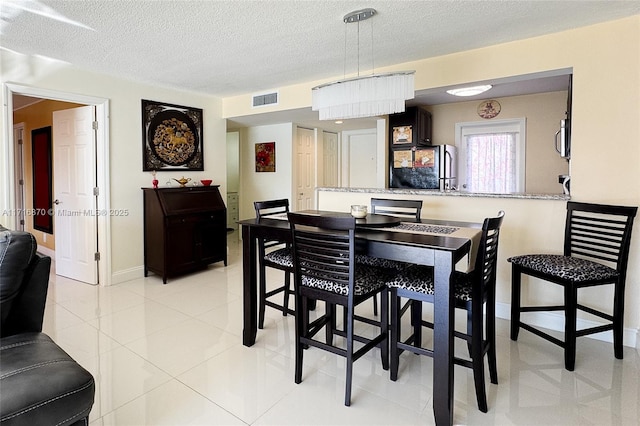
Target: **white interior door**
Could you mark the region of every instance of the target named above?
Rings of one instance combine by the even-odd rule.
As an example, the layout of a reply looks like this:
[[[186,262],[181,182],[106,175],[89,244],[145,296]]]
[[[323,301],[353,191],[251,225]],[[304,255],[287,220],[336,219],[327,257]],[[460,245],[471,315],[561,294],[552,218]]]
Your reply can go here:
[[[315,209],[316,164],[316,147],[314,131],[310,129],[298,128],[297,130],[295,158],[295,167],[294,165],[295,174],[294,178],[295,182],[295,210],[298,211],[308,209]]]
[[[56,274],[91,284],[97,284],[97,261],[95,256],[98,251],[97,238],[97,206],[94,191],[96,184],[95,147],[96,137],[93,125],[95,114],[95,106],[82,107],[53,112],[54,192],[55,223],[54,225]]]
[[[343,171],[342,175],[343,177],[342,186],[354,188],[368,188],[375,187],[378,179],[377,172],[377,139],[376,128],[356,131],[347,131],[343,132],[343,167],[347,169]]]
[[[339,187],[339,174],[338,137],[337,133],[323,132],[323,147],[322,151],[323,161],[323,183],[320,185],[327,187]]]

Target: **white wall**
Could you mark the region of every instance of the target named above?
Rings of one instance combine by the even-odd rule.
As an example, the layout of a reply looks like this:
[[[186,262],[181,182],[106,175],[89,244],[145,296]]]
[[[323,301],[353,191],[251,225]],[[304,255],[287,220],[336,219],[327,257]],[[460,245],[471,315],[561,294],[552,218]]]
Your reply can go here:
[[[111,231],[112,283],[142,276],[143,254],[143,231],[142,192],[140,188],[151,186],[152,175],[142,171],[141,100],[146,99],[199,108],[203,110],[204,172],[161,172],[157,174],[161,185],[172,178],[190,177],[194,180],[212,178],[215,184],[220,184],[223,197],[226,193],[226,145],[225,141],[226,125],[221,116],[221,100],[215,97],[147,85],[85,71],[63,64],[42,59],[0,50],[0,74],[2,84],[10,82],[26,86],[103,98],[110,100],[110,184],[111,192],[110,201],[112,209],[127,209],[130,216],[111,217]],[[3,136],[0,145],[0,191],[4,193],[8,189],[6,167],[12,159],[8,159],[9,151],[6,127],[13,127],[3,120],[0,125],[0,132]],[[6,116],[7,92],[3,90],[2,115]],[[6,203],[4,195],[0,200],[0,211],[11,208]]]
[[[237,193],[239,190],[239,167],[240,161],[239,152],[240,136],[238,131],[234,131],[226,133],[227,159],[227,192],[233,192]]]
[[[256,217],[253,205],[254,201],[284,198],[288,199],[292,204],[292,155],[295,126],[291,123],[278,124],[240,129],[240,180],[239,203],[239,220]],[[276,152],[276,172],[255,172],[255,143],[275,142]]]

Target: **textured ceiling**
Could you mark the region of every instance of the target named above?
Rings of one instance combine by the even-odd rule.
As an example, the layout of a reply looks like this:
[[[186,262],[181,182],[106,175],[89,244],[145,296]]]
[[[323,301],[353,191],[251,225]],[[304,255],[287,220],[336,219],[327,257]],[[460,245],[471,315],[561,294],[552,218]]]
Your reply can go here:
[[[0,0],[0,47],[28,55],[38,55],[70,63],[81,68],[157,85],[224,97],[247,93],[257,94],[295,83],[338,78],[359,71],[365,75],[375,68],[517,40],[639,14],[640,0],[624,1],[414,1],[392,0],[358,1],[313,0],[277,1],[222,0],[212,1],[178,0],[171,1],[97,0],[68,1],[52,0]],[[317,113],[307,109],[251,116],[228,122],[230,127],[293,121],[301,125],[317,126]],[[370,7],[377,10],[377,15],[361,23],[358,43],[358,24],[343,24],[342,17],[352,11]],[[323,129],[337,131],[371,126],[372,119],[348,120],[340,128],[323,121]],[[413,103],[433,104],[443,102],[434,97],[435,93],[417,93]],[[506,96],[511,89],[505,83],[501,89]],[[551,88],[551,80],[537,82]]]
[[[190,90],[223,97],[245,93],[257,93],[295,83],[338,77],[345,73],[345,40],[347,47],[346,73],[357,71],[357,24],[343,24],[342,18],[346,13],[366,7],[376,8],[378,15],[360,24],[360,69],[369,72],[372,68],[461,51],[568,29],[640,13],[640,1],[331,1],[327,0],[267,1],[95,1],[3,0],[0,6],[2,21],[0,46],[29,55],[41,55],[68,62],[86,69],[165,86]],[[56,12],[60,14],[56,19],[45,16]],[[372,59],[372,37],[375,54]]]

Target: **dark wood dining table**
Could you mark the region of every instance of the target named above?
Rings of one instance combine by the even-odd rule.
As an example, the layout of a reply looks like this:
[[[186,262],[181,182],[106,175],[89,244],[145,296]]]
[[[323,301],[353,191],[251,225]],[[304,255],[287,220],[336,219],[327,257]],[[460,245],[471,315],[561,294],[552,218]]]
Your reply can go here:
[[[456,264],[470,252],[471,240],[466,238],[420,233],[396,232],[380,223],[385,220],[368,215],[366,219],[357,219],[356,236],[357,252],[371,256],[393,260],[425,265],[434,266],[434,291],[433,394],[433,406],[436,425],[453,425],[454,317],[455,308],[451,283],[451,274]],[[257,334],[257,237],[267,237],[291,242],[291,235],[288,220],[263,218],[261,220],[249,219],[238,222],[242,230],[243,262],[243,345],[251,346],[255,343]],[[481,224],[465,222],[422,219],[422,223],[438,225],[481,229]],[[306,210],[301,213],[329,215],[348,215],[348,213],[316,210]]]

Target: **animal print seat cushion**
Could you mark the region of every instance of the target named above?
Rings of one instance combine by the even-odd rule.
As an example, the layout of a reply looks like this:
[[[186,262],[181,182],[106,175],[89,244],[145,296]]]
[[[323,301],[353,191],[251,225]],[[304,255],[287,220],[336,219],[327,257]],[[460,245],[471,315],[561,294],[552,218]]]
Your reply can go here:
[[[378,268],[365,265],[357,265],[356,270],[354,286],[354,293],[356,296],[366,294],[378,289],[385,287],[390,275],[389,271],[382,268]],[[327,271],[327,279],[322,279],[305,275],[303,269],[302,274],[302,285],[319,289],[335,293],[346,296],[350,293],[348,285],[343,285],[331,280],[331,271]]]
[[[290,248],[282,248],[265,254],[264,259],[275,264],[288,268],[293,268],[293,263],[292,252]]]
[[[433,268],[425,266],[411,266],[404,271],[398,274],[386,284],[391,287],[406,289],[415,292],[434,295]],[[472,297],[472,290],[471,275],[456,271],[454,273],[455,291],[454,298],[464,301],[470,301]]]
[[[578,282],[609,279],[617,277],[618,273],[615,269],[593,261],[560,255],[546,254],[534,254],[528,255],[515,256],[507,259],[511,263],[531,270],[571,281]]]
[[[407,263],[369,256],[368,255],[356,254],[356,262],[363,265],[373,266],[377,267],[395,269],[400,270],[404,269],[410,265]]]

